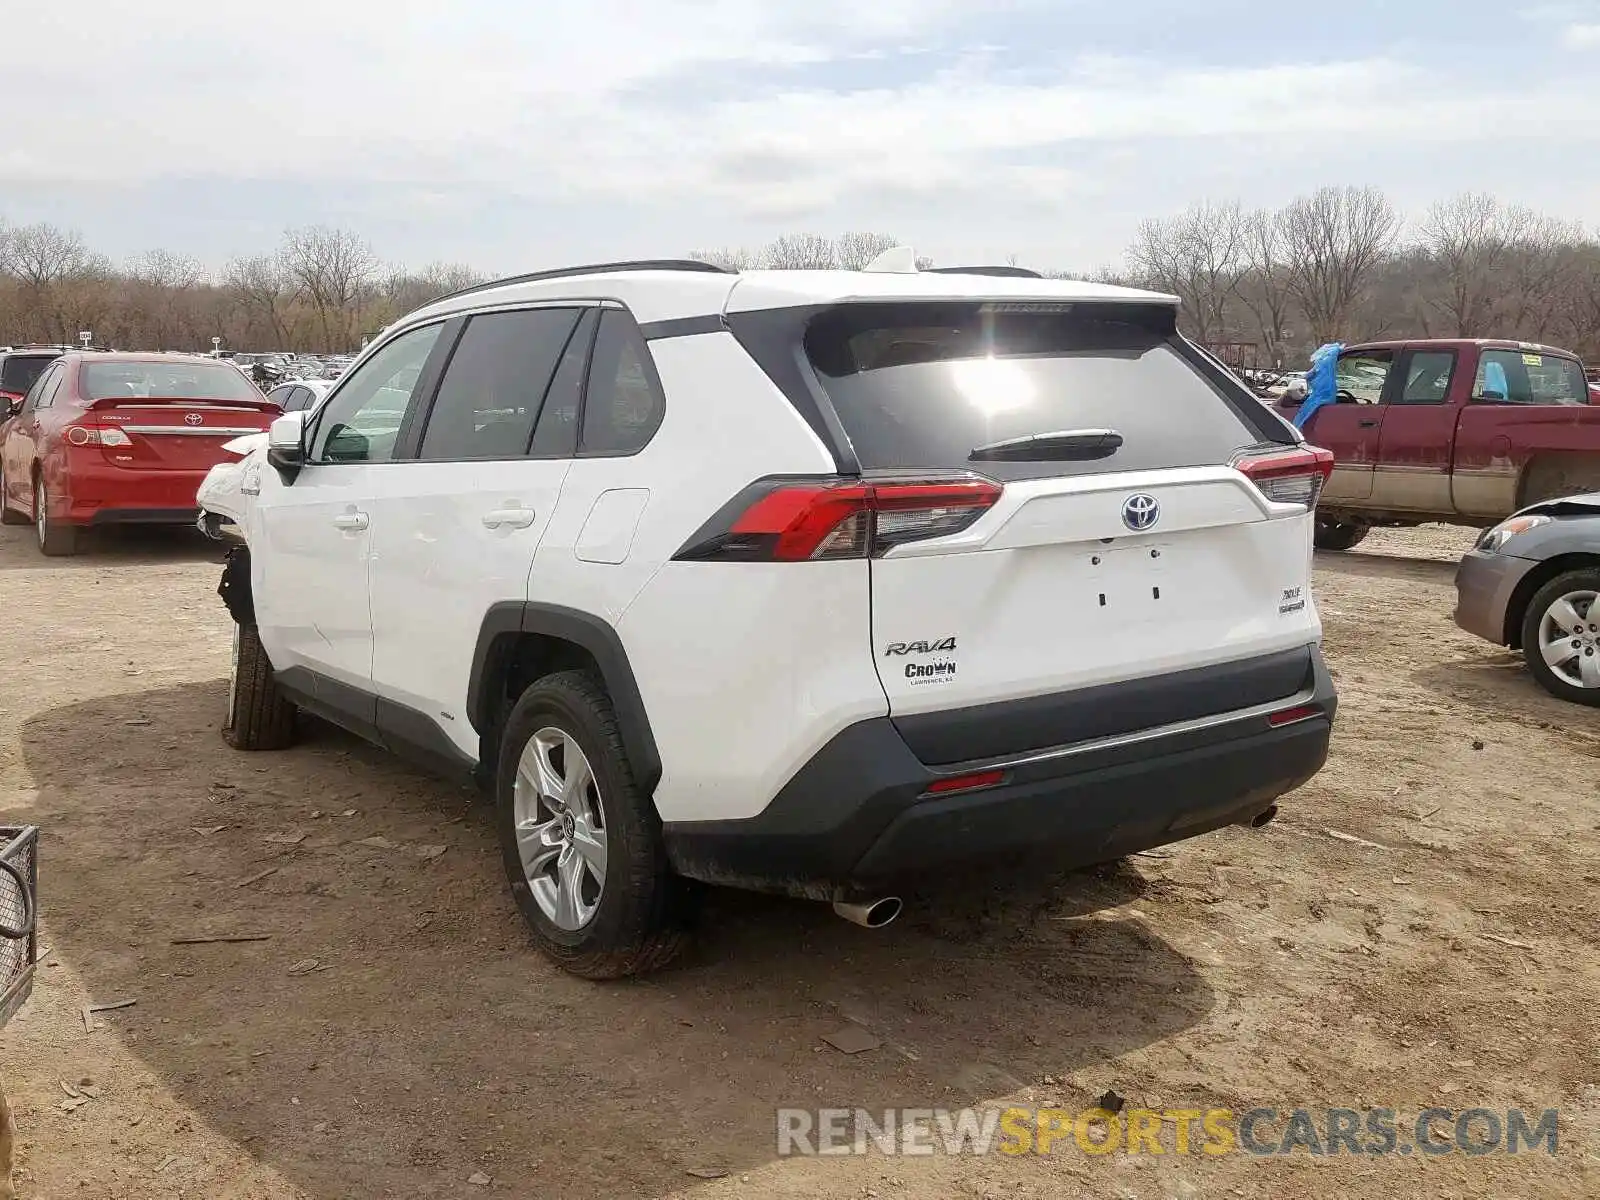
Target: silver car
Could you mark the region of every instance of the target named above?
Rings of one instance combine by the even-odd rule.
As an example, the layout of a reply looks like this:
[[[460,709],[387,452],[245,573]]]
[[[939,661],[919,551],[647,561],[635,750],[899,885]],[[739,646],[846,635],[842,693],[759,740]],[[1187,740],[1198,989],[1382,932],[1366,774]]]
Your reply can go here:
[[[1600,706],[1600,555],[1600,492],[1548,501],[1526,508],[1484,533],[1458,566],[1455,622],[1465,630],[1494,643],[1521,650],[1532,674],[1552,695],[1581,704]]]

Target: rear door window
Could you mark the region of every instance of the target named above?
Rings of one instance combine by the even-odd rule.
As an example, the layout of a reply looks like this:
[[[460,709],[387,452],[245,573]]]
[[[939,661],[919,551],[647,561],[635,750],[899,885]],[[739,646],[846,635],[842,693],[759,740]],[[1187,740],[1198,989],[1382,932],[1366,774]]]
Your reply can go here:
[[[1096,305],[1012,305],[976,303],[847,304],[816,317],[805,335],[805,350],[843,425],[863,470],[971,469],[1000,480],[1221,464],[1229,462],[1237,450],[1263,440],[1172,341],[1170,309],[1161,317],[1096,312]],[[972,459],[974,451],[1019,438],[1110,430],[1122,436],[1121,447],[1104,457],[998,461]]]
[[[492,313],[471,317],[451,357],[423,433],[418,458],[432,461],[521,458],[526,455],[547,390],[583,310],[569,307]]]
[[[1580,364],[1574,359],[1545,352],[1491,350],[1481,353],[1472,399],[1480,402],[1534,405],[1587,405],[1589,401],[1586,381]]]
[[[1394,403],[1408,405],[1430,405],[1443,404],[1447,400],[1456,362],[1455,351],[1410,351],[1407,356],[1403,369],[1404,385]]]
[[[591,309],[586,312],[569,341],[548,390],[537,424],[530,451],[532,458],[568,458],[576,454],[579,413],[590,350],[594,340],[599,316],[598,310]]]
[[[628,313],[609,308],[601,315],[600,326],[593,348],[583,408],[580,454],[584,456],[624,456],[634,454],[648,444],[663,419],[665,400],[644,338]]]
[[[41,408],[47,408],[53,404],[55,391],[59,384],[64,372],[63,368],[56,366],[40,376],[35,382],[24,402],[24,411],[31,412]]]

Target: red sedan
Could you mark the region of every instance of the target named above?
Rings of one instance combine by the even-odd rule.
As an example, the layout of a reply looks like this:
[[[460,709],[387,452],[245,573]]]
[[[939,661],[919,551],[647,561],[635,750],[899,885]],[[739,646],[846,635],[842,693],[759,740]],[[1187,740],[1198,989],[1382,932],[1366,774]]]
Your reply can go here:
[[[235,366],[217,359],[176,355],[81,352],[65,354],[51,365],[28,392],[0,439],[0,519],[9,524],[35,523],[41,550],[46,555],[72,554],[79,528],[119,524],[192,524],[197,517],[196,490],[211,467],[227,457],[220,447],[233,437],[263,431],[280,412]]]

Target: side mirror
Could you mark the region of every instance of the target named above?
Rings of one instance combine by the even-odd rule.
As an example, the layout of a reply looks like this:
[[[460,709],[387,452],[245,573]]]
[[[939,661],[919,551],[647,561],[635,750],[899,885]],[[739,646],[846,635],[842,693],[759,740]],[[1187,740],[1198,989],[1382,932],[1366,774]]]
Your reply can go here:
[[[268,462],[279,474],[285,484],[291,484],[305,464],[304,438],[306,414],[303,410],[284,414],[275,419],[269,427],[267,457]]]
[[[1295,405],[1303,403],[1309,394],[1309,389],[1305,380],[1297,378],[1291,381],[1287,386],[1283,398],[1285,403]]]

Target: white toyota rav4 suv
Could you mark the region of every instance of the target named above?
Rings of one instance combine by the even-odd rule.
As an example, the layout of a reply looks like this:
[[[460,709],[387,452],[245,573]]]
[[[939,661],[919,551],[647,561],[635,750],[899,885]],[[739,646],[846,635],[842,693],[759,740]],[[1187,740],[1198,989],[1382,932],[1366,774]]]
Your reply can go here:
[[[434,768],[473,773],[493,792],[510,889],[542,949],[568,970],[597,979],[656,968],[679,950],[698,881],[827,900],[858,924],[881,925],[897,913],[896,885],[959,865],[1036,856],[1065,867],[1093,864],[1230,825],[1270,821],[1276,800],[1323,766],[1336,704],[1310,591],[1312,509],[1332,464],[1178,331],[1173,298],[995,269],[730,273],[699,263],[664,261],[543,272],[443,297],[385,330],[314,412],[283,415],[243,469],[238,535],[220,590],[239,627],[225,736],[241,750],[286,746],[302,709]]]

